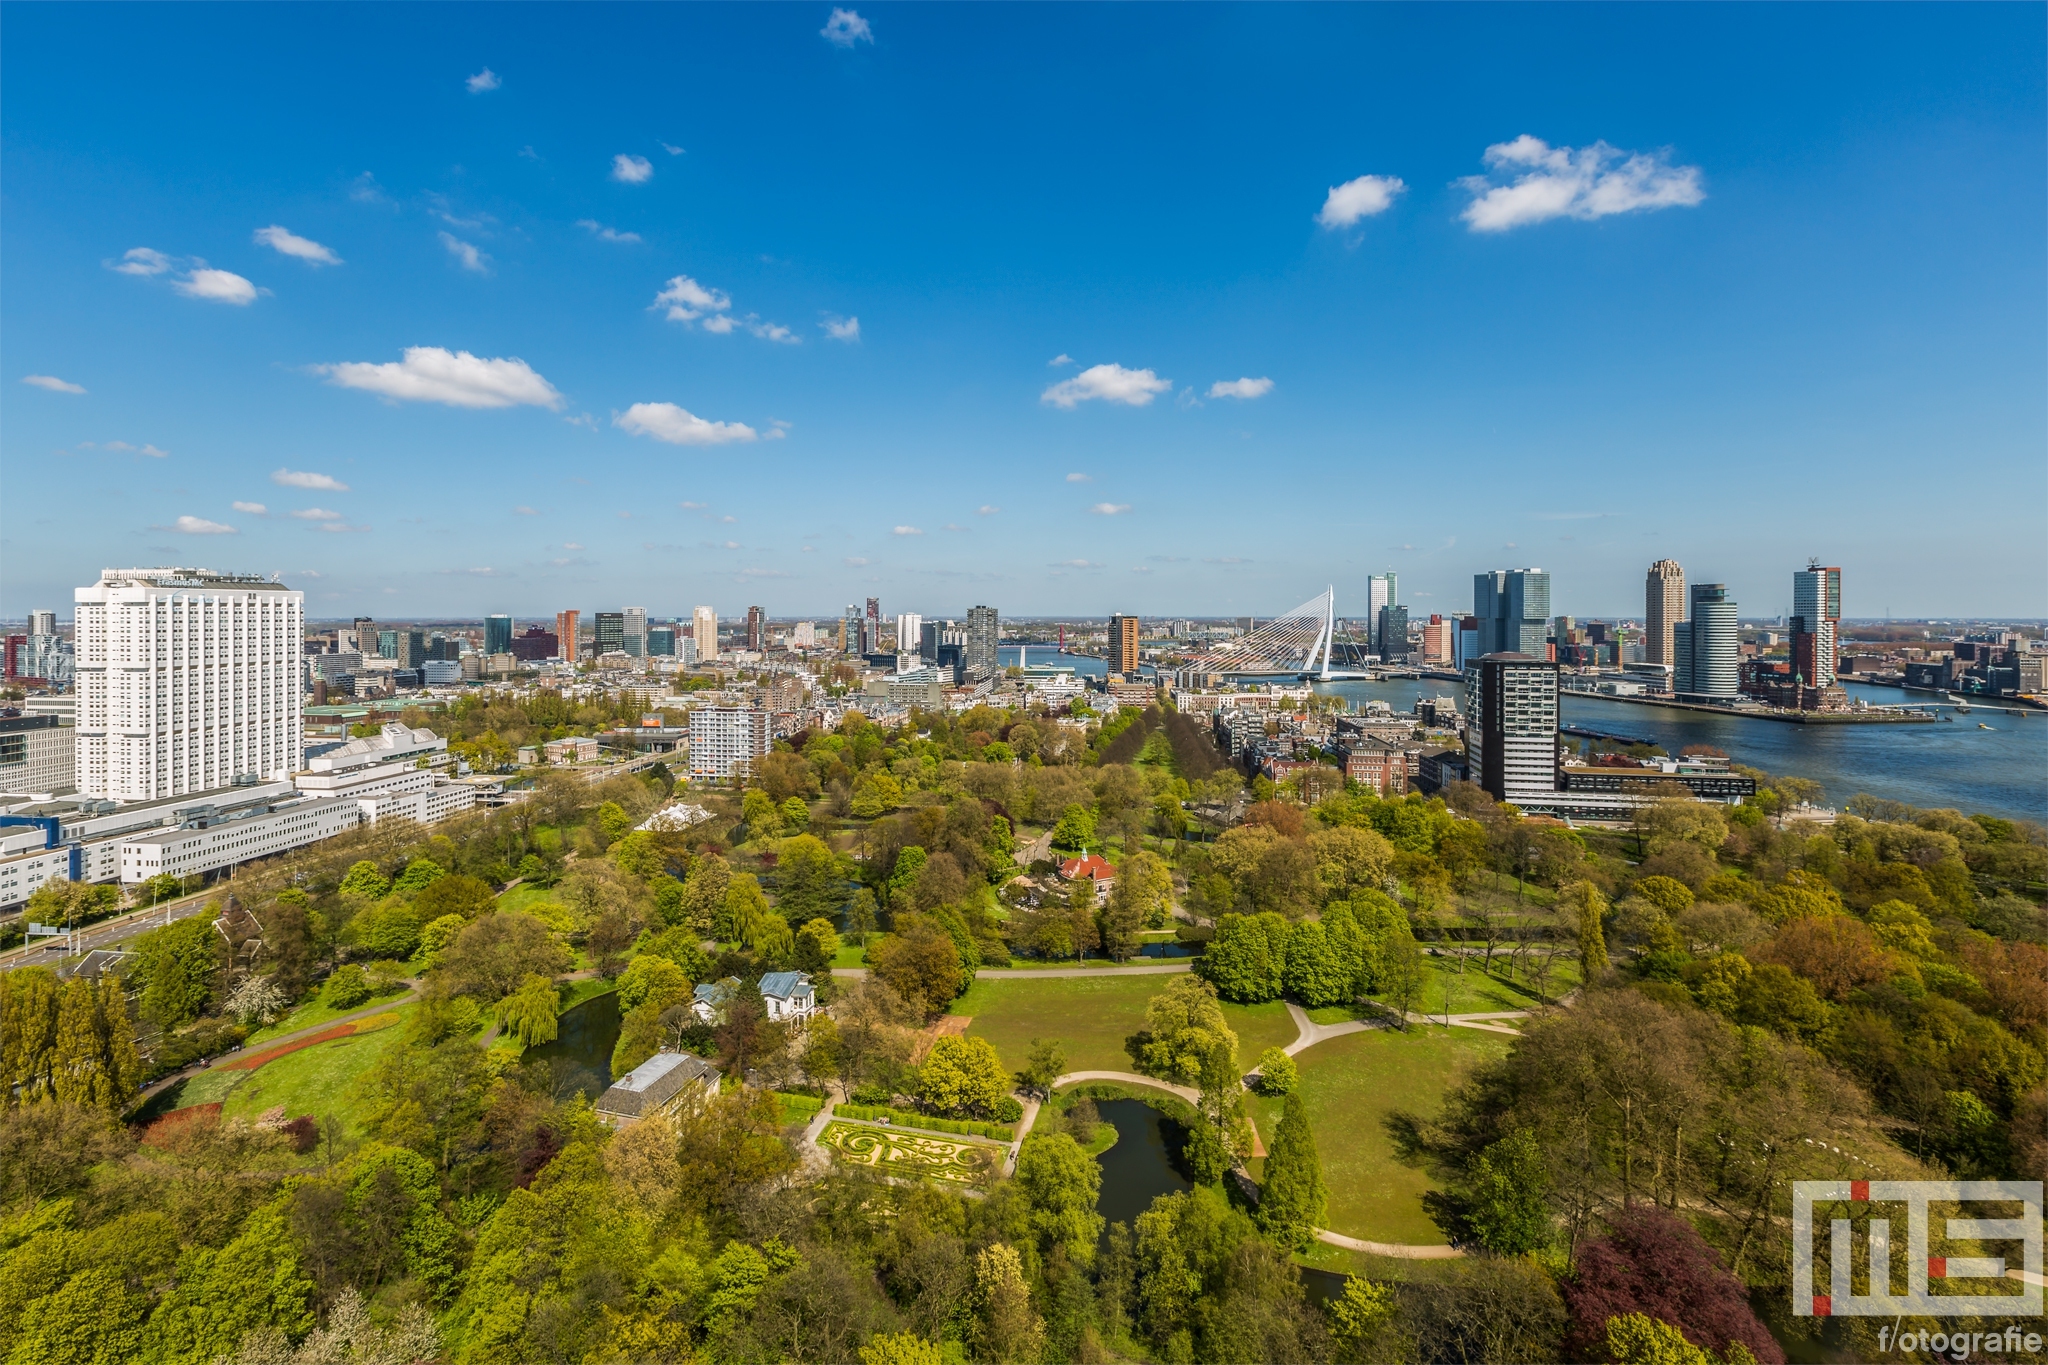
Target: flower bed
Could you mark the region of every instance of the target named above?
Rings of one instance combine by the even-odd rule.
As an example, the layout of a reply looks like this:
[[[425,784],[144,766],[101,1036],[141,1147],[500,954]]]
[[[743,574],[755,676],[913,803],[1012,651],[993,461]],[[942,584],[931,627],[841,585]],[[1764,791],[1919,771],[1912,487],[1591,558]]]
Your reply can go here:
[[[1012,1129],[1005,1125],[975,1120],[953,1120],[885,1107],[841,1104],[834,1111],[837,1117],[878,1122],[936,1132],[984,1137],[1007,1143],[1013,1139]]]
[[[960,1185],[974,1184],[998,1168],[1002,1150],[986,1143],[898,1132],[875,1127],[841,1122],[834,1119],[819,1137],[820,1146],[832,1151],[842,1160],[904,1178],[923,1178]]]
[[[344,1022],[285,1045],[236,1058],[220,1065],[219,1070],[254,1070],[269,1062],[294,1052],[326,1042],[352,1036],[357,1030],[357,1024]]]

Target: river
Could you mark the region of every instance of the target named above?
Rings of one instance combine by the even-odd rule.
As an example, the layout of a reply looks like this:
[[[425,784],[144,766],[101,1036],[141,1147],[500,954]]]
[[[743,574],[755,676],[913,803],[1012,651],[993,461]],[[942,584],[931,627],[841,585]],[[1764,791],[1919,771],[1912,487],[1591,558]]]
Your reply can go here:
[[[1860,792],[1924,807],[1946,807],[2009,818],[2048,821],[2048,711],[2019,716],[1981,706],[1938,723],[1805,725],[1729,717],[1566,694],[1562,700],[1563,723],[1648,739],[1674,753],[1687,744],[1709,744],[1728,752],[1736,761],[1776,775],[1800,776],[1820,783],[1835,805]],[[1404,680],[1318,684],[1316,690],[1357,703],[1376,698],[1405,713],[1418,696],[1452,696],[1467,713],[1463,685],[1447,681]],[[1893,705],[1922,698],[1896,689],[1847,684],[1850,695],[1874,704]]]

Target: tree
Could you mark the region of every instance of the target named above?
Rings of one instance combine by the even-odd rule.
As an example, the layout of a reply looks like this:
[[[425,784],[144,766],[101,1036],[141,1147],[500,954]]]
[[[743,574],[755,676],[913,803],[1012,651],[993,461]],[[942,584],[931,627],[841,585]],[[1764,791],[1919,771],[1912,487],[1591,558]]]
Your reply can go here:
[[[1076,852],[1096,845],[1096,822],[1094,813],[1086,806],[1076,803],[1066,807],[1054,829],[1050,844],[1055,848]]]
[[[1009,1078],[994,1047],[985,1038],[946,1037],[938,1038],[919,1070],[920,1098],[931,1108],[942,1113],[988,1115],[1011,1088]]]
[[[663,1007],[689,998],[693,984],[692,978],[675,962],[662,957],[644,954],[635,958],[617,978],[617,997],[621,1010],[630,1011],[650,1000],[658,1000]]]
[[[491,909],[495,901],[495,894],[490,884],[477,877],[465,875],[453,875],[433,880],[413,898],[413,909],[423,923],[451,914],[470,920]]]
[[[742,817],[751,839],[770,838],[780,834],[782,826],[778,804],[767,792],[756,788],[749,788],[744,795],[742,805]]]
[[[1540,1250],[1553,1242],[1553,1220],[1545,1201],[1550,1187],[1549,1172],[1540,1148],[1527,1130],[1517,1130],[1480,1153],[1470,1174],[1465,1216],[1475,1239],[1488,1250],[1498,1255],[1517,1256]]]
[[[1145,1073],[1186,1085],[1200,1084],[1206,1059],[1220,1047],[1229,1055],[1234,1079],[1237,1038],[1226,1021],[1214,987],[1204,980],[1188,974],[1171,977],[1170,984],[1147,1002],[1147,1027],[1127,1041],[1126,1047]]]
[[[945,1354],[938,1344],[920,1337],[911,1331],[874,1335],[859,1350],[860,1365],[945,1365]]]
[[[787,920],[798,923],[834,914],[846,899],[847,878],[837,856],[820,840],[806,833],[781,842],[776,869],[777,907]]]
[[[1589,882],[1571,883],[1560,890],[1556,904],[1560,913],[1571,916],[1578,938],[1582,980],[1590,986],[1607,970],[1609,961],[1605,941],[1603,921],[1608,907],[1605,896]]]
[[[1015,1178],[1031,1207],[1030,1222],[1045,1253],[1062,1247],[1070,1261],[1078,1265],[1090,1265],[1105,1221],[1095,1211],[1101,1184],[1102,1169],[1067,1132],[1034,1133],[1026,1138],[1019,1152]]]
[[[723,905],[713,924],[713,936],[721,941],[745,943],[760,934],[765,920],[776,918],[756,877],[750,873],[739,873],[729,879]]]
[[[1649,901],[1670,916],[1675,917],[1691,907],[1696,899],[1693,892],[1683,883],[1672,878],[1660,876],[1648,876],[1638,880],[1631,889],[1633,894]]]
[[[224,1002],[225,1010],[245,1026],[269,1023],[290,1008],[291,1000],[271,976],[253,974],[246,977]]]
[[[210,915],[202,913],[144,934],[135,943],[136,960],[133,975],[143,983],[139,1011],[144,1018],[168,1031],[196,1019],[213,1000],[226,948],[213,928]]]
[[[1098,921],[1106,954],[1120,962],[1137,955],[1140,929],[1164,923],[1170,906],[1172,883],[1171,872],[1163,860],[1151,852],[1139,851],[1126,858]]]
[[[1343,1003],[1351,999],[1353,974],[1333,948],[1321,924],[1314,921],[1305,921],[1293,927],[1287,939],[1284,981],[1286,992],[1304,1005],[1312,1008]]]
[[[720,856],[711,854],[695,859],[684,882],[682,904],[683,922],[703,932],[711,930],[714,919],[724,908],[731,872],[730,865]]]
[[[433,882],[447,875],[446,869],[432,859],[421,857],[410,860],[392,885],[392,891],[409,897],[423,890]]]
[[[1331,1334],[1338,1349],[1338,1359],[1349,1363],[1390,1358],[1390,1353],[1375,1351],[1381,1333],[1395,1321],[1397,1304],[1393,1286],[1368,1280],[1355,1275],[1346,1275],[1344,1293],[1327,1304]]]
[[[867,950],[874,973],[904,1000],[916,1006],[927,1018],[936,1018],[964,987],[961,956],[951,937],[925,917],[908,913],[898,916],[898,932]]]
[[[1316,1146],[1304,1103],[1298,1091],[1289,1091],[1267,1158],[1258,1209],[1259,1226],[1281,1247],[1291,1250],[1307,1249],[1326,1213],[1327,1197]]]
[[[390,890],[390,884],[373,861],[363,860],[352,864],[341,880],[338,890],[344,896],[367,901],[381,900]]]
[[[1386,1002],[1394,1008],[1405,1030],[1413,1006],[1418,1002],[1421,991],[1428,977],[1428,969],[1420,945],[1411,934],[1404,932],[1389,939],[1383,951],[1380,975],[1380,991]]]
[[[363,911],[347,927],[347,937],[364,953],[373,957],[400,959],[410,958],[418,949],[423,922],[422,916],[415,906],[394,896]]]
[[[1632,1312],[1609,1319],[1605,1328],[1605,1359],[1616,1365],[1725,1365],[1754,1365],[1754,1357],[1739,1342],[1730,1346],[1725,1357],[1704,1350],[1692,1344],[1678,1327]]]
[[[517,911],[496,911],[466,925],[444,952],[439,971],[444,974],[454,991],[494,1002],[514,992],[530,975],[555,976],[569,969],[570,954],[538,919]]]
[[[120,985],[113,977],[105,977],[96,985],[83,977],[73,977],[64,987],[58,1014],[56,1044],[52,1067],[52,1081],[56,1099],[74,1104],[96,1106],[118,1113],[137,1092],[142,1071]]]
[[[840,947],[839,938],[830,920],[821,917],[810,920],[796,934],[795,958],[798,969],[814,973],[828,973]]]
[[[1677,1327],[1692,1345],[1718,1354],[1739,1343],[1762,1365],[1783,1365],[1784,1353],[1752,1311],[1743,1284],[1722,1266],[1716,1254],[1683,1219],[1663,1210],[1637,1205],[1612,1216],[1610,1233],[1579,1248],[1574,1274],[1563,1285],[1572,1324],[1565,1343],[1576,1359],[1592,1358],[1606,1342],[1608,1323],[1616,1317],[1637,1313]]]
[[[1032,1310],[1029,1288],[1017,1250],[998,1241],[980,1252],[976,1259],[972,1333],[976,1359],[1004,1365],[1038,1361],[1042,1356],[1045,1332],[1043,1320]]]
[[[553,982],[545,976],[535,975],[527,978],[521,988],[501,1002],[498,1012],[502,1026],[524,1047],[531,1047],[554,1040],[558,1033],[559,995]]]
[[[1203,956],[1196,961],[1195,970],[1223,997],[1237,1003],[1257,1003],[1278,998],[1284,984],[1284,960],[1274,961],[1271,951],[1271,937],[1256,917],[1226,913],[1217,921],[1216,932]]]
[[[1019,1086],[1049,1098],[1053,1085],[1065,1069],[1065,1050],[1063,1042],[1057,1039],[1032,1038],[1028,1044],[1026,1066],[1016,1074]]]
[[[1244,1114],[1243,1091],[1234,1038],[1212,1038],[1202,1058],[1198,1076],[1198,1119],[1183,1155],[1197,1183],[1215,1183],[1250,1151],[1250,1129]]]
[[[370,987],[363,968],[356,964],[347,964],[337,969],[328,979],[322,991],[323,1003],[333,1009],[350,1010],[362,1004],[370,998]]]
[[[873,890],[863,887],[855,891],[847,912],[847,929],[858,945],[865,946],[867,937],[875,931],[877,926],[877,904]]]
[[[1298,1084],[1299,1072],[1297,1062],[1282,1048],[1275,1046],[1267,1049],[1261,1054],[1257,1066],[1260,1078],[1260,1088],[1265,1094],[1281,1096],[1292,1093]]]
[[[1347,899],[1357,891],[1381,888],[1394,860],[1395,850],[1387,839],[1375,831],[1354,826],[1315,831],[1308,835],[1308,843],[1325,896],[1329,898]]]

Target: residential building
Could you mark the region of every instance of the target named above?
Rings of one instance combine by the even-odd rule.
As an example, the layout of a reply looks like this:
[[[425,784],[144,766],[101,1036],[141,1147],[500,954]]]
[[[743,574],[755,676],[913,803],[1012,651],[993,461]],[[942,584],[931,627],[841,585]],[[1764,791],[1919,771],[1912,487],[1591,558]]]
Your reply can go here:
[[[1467,730],[1468,764],[1475,781],[1498,800],[1514,803],[1523,798],[1543,799],[1557,792],[1559,708],[1557,666],[1551,661],[1519,652],[1500,651],[1483,656],[1469,669],[1467,686],[1471,712]]]
[[[1134,678],[1138,672],[1140,625],[1137,616],[1120,614],[1111,616],[1109,623],[1107,658],[1110,672],[1122,674],[1127,678]]]
[[[760,990],[769,1022],[801,1022],[811,1016],[818,1008],[816,995],[810,975],[797,971],[779,971],[764,974],[760,982]]]
[[[1432,614],[1422,630],[1422,657],[1425,664],[1448,666],[1454,662],[1455,648],[1455,623],[1438,614]]]
[[[842,617],[840,647],[842,654],[857,655],[865,653],[863,620],[859,607],[855,604],[847,604]]]
[[[792,647],[806,649],[815,647],[817,642],[815,622],[801,621],[795,624],[790,634],[789,642]]]
[[[673,625],[663,624],[648,627],[646,653],[650,657],[672,657],[676,654],[677,628]]]
[[[1650,566],[1646,579],[1644,662],[1669,665],[1675,662],[1673,636],[1676,624],[1685,617],[1685,580],[1683,568],[1675,561],[1663,558]]]
[[[745,637],[745,649],[754,652],[763,652],[767,645],[766,615],[762,607],[755,605],[748,607],[746,614]]]
[[[923,659],[922,643],[923,619],[919,613],[901,613],[896,617],[895,651],[899,654],[914,654]]]
[[[1350,735],[1340,740],[1337,746],[1339,764],[1347,781],[1358,783],[1384,798],[1405,795],[1408,785],[1408,772],[1404,746],[1400,743],[1376,736]]]
[[[647,645],[648,623],[645,607],[627,607],[623,613],[623,626],[621,646],[628,655],[635,658],[645,658],[648,653]]]
[[[718,658],[720,654],[718,639],[718,622],[715,610],[709,606],[696,606],[692,614],[692,629],[698,662],[707,662]]]
[[[1741,646],[1737,604],[1729,598],[1725,584],[1694,584],[1690,591],[1690,618],[1673,626],[1674,671],[1673,690],[1677,696],[1710,699],[1734,699],[1740,692]]]
[[[967,635],[964,662],[966,673],[971,680],[980,681],[995,677],[998,672],[998,648],[1000,636],[999,614],[996,608],[977,604],[968,612]]]
[[[303,748],[301,658],[304,623],[304,594],[262,577],[191,568],[105,570],[97,584],[75,590],[78,664],[75,780],[81,793],[119,801],[147,800],[227,786],[239,779],[282,776],[299,766]]]
[[[573,663],[579,656],[579,612],[573,609],[558,612],[556,618],[556,632],[560,658]]]
[[[419,630],[398,631],[398,643],[397,664],[400,669],[418,670],[427,658],[427,641],[425,633]]]
[[[769,712],[750,708],[699,706],[689,715],[691,776],[695,778],[721,780],[750,771],[753,764],[766,755],[772,744]]]
[[[484,654],[510,654],[514,635],[514,620],[509,614],[487,615],[484,624]]]
[[[399,656],[399,632],[394,629],[379,629],[377,633],[377,651],[380,658],[396,660]]]
[[[1412,784],[1415,790],[1427,795],[1439,795],[1451,782],[1469,780],[1466,755],[1459,751],[1447,748],[1425,748],[1419,755],[1417,774]]]
[[[608,653],[624,651],[625,617],[622,612],[611,612],[599,611],[595,616],[593,645],[595,654],[601,656]]]
[[[57,715],[44,714],[0,718],[0,795],[54,795],[75,789],[75,727],[61,724]]]
[[[722,1075],[713,1065],[687,1052],[659,1052],[610,1086],[593,1105],[597,1118],[617,1130],[649,1117],[691,1109],[718,1093]]]
[[[880,652],[880,640],[881,614],[879,599],[875,597],[867,597],[863,625],[862,653]]]
[[[1824,567],[1812,559],[1806,569],[1793,574],[1793,598],[1790,622],[1790,649],[1792,674],[1806,686],[1824,688],[1836,683],[1836,661],[1841,610],[1841,570],[1837,567]]]
[[[1080,856],[1064,860],[1057,869],[1060,878],[1067,881],[1087,880],[1092,883],[1096,902],[1100,904],[1105,903],[1115,881],[1117,869],[1106,861],[1101,855],[1084,851]]]
[[[1380,608],[1376,618],[1375,651],[1383,661],[1405,661],[1409,654],[1408,635],[1408,614],[1405,606],[1390,604]]]
[[[1376,630],[1382,608],[1397,604],[1399,600],[1397,573],[1370,574],[1366,581],[1366,609],[1363,616],[1369,630]]]

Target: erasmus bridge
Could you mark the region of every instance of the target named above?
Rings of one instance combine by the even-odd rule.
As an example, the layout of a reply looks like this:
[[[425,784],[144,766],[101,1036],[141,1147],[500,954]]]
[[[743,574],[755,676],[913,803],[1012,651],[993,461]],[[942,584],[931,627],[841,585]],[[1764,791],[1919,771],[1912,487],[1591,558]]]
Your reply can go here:
[[[1372,678],[1372,673],[1334,668],[1332,655],[1338,648],[1335,637],[1334,586],[1325,592],[1247,633],[1190,656],[1176,671],[1176,682],[1190,682],[1198,678],[1292,677],[1299,680],[1326,681]]]

